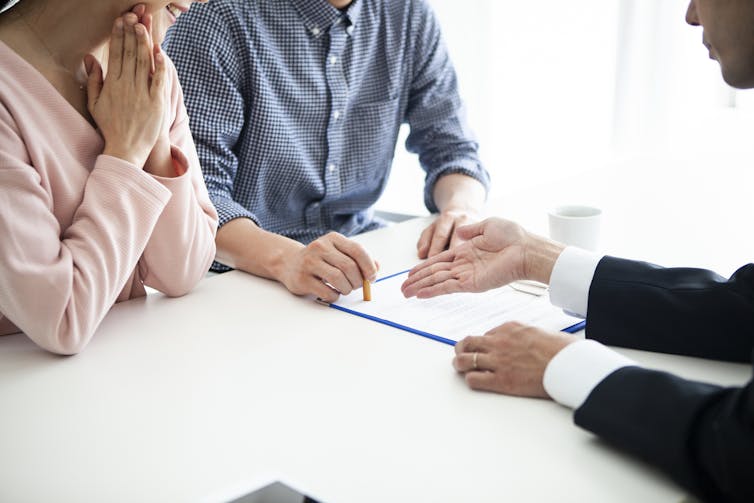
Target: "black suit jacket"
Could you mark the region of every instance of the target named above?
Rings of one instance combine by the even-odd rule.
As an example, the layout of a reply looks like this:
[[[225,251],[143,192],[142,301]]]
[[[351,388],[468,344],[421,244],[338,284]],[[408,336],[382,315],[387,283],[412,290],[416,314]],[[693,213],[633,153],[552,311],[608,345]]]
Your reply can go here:
[[[660,467],[681,484],[706,501],[727,501],[754,502],[754,384],[750,380],[744,388],[726,388],[686,380],[667,373],[635,367],[625,367],[611,374],[596,387],[575,414],[575,423],[612,443]],[[754,347],[754,263],[743,267],[727,280],[709,271],[696,269],[667,269],[644,263],[606,257],[599,262],[589,293],[587,337],[610,345],[741,362],[751,360]]]

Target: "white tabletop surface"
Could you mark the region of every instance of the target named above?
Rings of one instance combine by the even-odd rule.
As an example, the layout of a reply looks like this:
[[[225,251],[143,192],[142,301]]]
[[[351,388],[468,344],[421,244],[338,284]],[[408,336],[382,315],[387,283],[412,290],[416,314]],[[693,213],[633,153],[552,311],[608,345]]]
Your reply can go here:
[[[236,271],[204,280],[191,294],[174,300],[158,295],[115,305],[85,352],[72,358],[47,354],[21,335],[0,337],[0,502],[171,502],[212,501],[271,472],[326,503],[377,502],[542,502],[680,502],[685,492],[656,470],[617,451],[572,424],[572,412],[552,402],[471,392],[451,367],[451,347],[333,310],[287,292],[281,285]],[[715,238],[728,228],[741,229],[748,199],[734,207],[729,197],[705,197],[710,185],[691,176],[684,184],[692,187],[669,210],[657,185],[623,170],[561,183],[530,196],[513,196],[491,204],[492,209],[546,230],[545,209],[570,189],[569,202],[597,202],[605,211],[605,248],[612,253],[626,251],[649,259],[654,248],[664,265],[719,266],[727,276],[754,248],[734,233],[728,244],[710,244],[701,234]],[[381,263],[383,271],[398,270],[415,262],[415,240],[426,221],[419,219],[358,237]],[[747,381],[751,366],[632,351],[624,352],[646,364],[717,383],[738,384]],[[725,220],[711,224],[705,216],[722,210]],[[673,263],[673,250],[682,259],[700,259],[693,263]],[[731,187],[712,187],[724,193]]]

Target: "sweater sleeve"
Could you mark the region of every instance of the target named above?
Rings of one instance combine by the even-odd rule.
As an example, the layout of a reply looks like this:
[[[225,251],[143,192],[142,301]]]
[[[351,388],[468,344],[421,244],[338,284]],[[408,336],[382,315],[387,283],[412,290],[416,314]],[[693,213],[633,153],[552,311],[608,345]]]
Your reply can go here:
[[[83,200],[75,212],[70,226],[63,230],[53,212],[53,201],[38,172],[30,163],[24,142],[10,113],[0,105],[0,312],[42,348],[61,354],[75,354],[83,348],[130,278],[171,192],[144,172],[122,160],[102,155],[98,157],[86,183]]]
[[[153,177],[173,195],[159,218],[139,264],[141,276],[145,284],[171,296],[180,296],[189,292],[206,274],[215,256],[215,237],[218,220],[217,213],[209,198],[202,174],[196,150],[189,127],[189,121],[184,104],[181,88],[173,65],[169,64],[172,79],[171,108],[174,112],[170,130],[171,150],[174,164],[182,174],[174,178]]]
[[[456,74],[441,34],[440,23],[426,0],[416,0],[411,3],[411,28],[413,41],[411,87],[404,120],[410,124],[410,133],[406,141],[407,150],[418,155],[420,163],[426,174],[424,193],[425,204],[430,213],[440,211],[434,200],[434,188],[438,180],[446,175],[457,173],[476,179],[489,191],[491,178],[479,159],[477,142],[467,122],[465,109],[459,94]]]

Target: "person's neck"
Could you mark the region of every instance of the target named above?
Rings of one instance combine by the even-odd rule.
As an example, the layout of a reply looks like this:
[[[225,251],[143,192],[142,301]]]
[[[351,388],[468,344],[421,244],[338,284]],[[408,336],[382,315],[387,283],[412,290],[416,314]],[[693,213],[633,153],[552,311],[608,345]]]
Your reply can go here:
[[[106,46],[114,19],[120,13],[107,11],[107,3],[95,0],[25,0],[1,18],[4,24],[12,23],[28,43],[27,47],[34,46],[40,51],[44,51],[59,65],[73,72],[80,66],[85,55],[91,53],[97,56],[101,55]]]
[[[328,0],[328,2],[336,8],[338,9],[342,9],[347,7],[354,1],[352,0]]]

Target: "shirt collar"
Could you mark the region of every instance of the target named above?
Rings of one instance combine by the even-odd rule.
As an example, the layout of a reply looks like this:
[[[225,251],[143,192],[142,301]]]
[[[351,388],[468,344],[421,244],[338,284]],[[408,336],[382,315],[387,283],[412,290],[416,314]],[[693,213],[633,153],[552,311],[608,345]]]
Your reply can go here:
[[[332,26],[338,19],[343,18],[351,27],[356,24],[360,13],[363,0],[353,0],[345,12],[341,12],[326,0],[291,0],[291,2],[300,14],[307,30],[315,38],[320,36]]]

